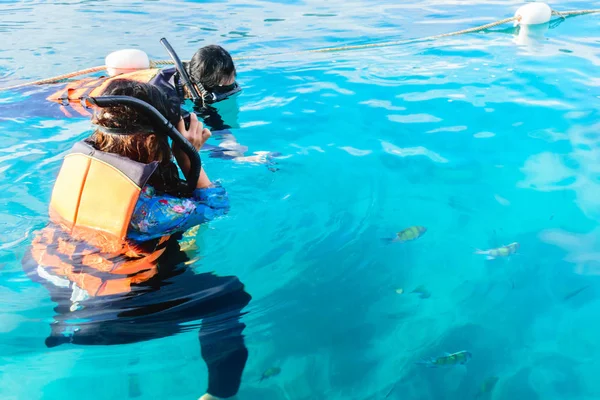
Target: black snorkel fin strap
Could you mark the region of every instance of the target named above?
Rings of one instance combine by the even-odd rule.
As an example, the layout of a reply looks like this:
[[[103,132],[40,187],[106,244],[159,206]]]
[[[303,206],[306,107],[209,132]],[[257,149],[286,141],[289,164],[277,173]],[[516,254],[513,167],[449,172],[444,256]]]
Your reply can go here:
[[[169,43],[166,38],[161,38],[160,43],[164,46],[175,65],[176,69],[184,83],[188,88],[194,101],[195,102],[202,101],[203,97],[199,94],[188,75],[181,61],[172,47]]]
[[[198,152],[184,136],[155,108],[149,104],[136,98],[128,96],[99,96],[97,97],[82,97],[81,101],[84,106],[92,105],[102,108],[110,107],[127,106],[131,107],[148,117],[154,126],[168,136],[177,145],[181,148],[188,157],[190,161],[190,169],[186,177],[186,181],[191,194],[196,188],[201,169],[201,160]]]

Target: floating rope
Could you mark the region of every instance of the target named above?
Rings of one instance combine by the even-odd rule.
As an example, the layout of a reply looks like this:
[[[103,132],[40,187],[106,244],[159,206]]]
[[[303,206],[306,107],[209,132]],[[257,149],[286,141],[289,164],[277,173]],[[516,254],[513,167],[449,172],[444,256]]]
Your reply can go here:
[[[556,15],[569,16],[575,16],[587,14],[600,13],[600,9],[586,9],[588,10],[583,10],[563,11],[560,12],[553,10],[553,13],[556,13]]]
[[[453,32],[420,38],[356,45],[352,45],[303,50],[291,52],[269,53],[253,55],[233,57],[235,61],[285,55],[297,55],[313,53],[324,53],[388,47],[434,40],[465,34],[473,33],[485,30],[514,21],[518,20],[518,17],[510,17],[498,21],[475,27]],[[88,74],[105,70],[106,66],[98,66],[58,76],[6,87],[0,89],[2,91],[20,88],[28,86],[56,83],[69,78]],[[587,14],[600,13],[600,9],[589,9],[585,10],[580,10],[564,11],[560,12],[553,10],[552,14],[563,18]],[[150,68],[154,68],[158,66],[173,65],[173,60],[152,60],[150,63]]]
[[[238,57],[235,59],[240,60],[255,58],[261,58],[265,56],[286,55],[294,55],[310,53],[321,53],[336,52],[374,48],[387,47],[433,40],[470,33],[476,32],[488,29],[516,20],[518,17],[511,17],[484,25],[459,31],[432,36],[421,38],[384,42],[358,45],[353,45],[315,49],[303,50],[293,52],[281,53],[275,53],[251,56]]]
[[[172,65],[175,63],[171,60],[151,60],[150,63],[150,68],[153,68],[160,65]]]
[[[55,83],[74,77],[102,71],[106,70],[106,66],[102,65],[81,70],[53,77],[35,81],[25,83],[7,87],[1,88],[0,87],[0,91],[10,90],[24,87],[29,86],[49,84]],[[174,63],[170,60],[150,60],[150,68],[154,68],[161,65],[170,65]]]
[[[8,87],[0,88],[0,91],[13,89],[20,88],[28,86],[37,85],[50,84],[54,83],[70,78],[82,75],[84,75],[105,70],[107,68],[104,66],[97,66],[74,72],[54,77],[39,80],[25,83]]]

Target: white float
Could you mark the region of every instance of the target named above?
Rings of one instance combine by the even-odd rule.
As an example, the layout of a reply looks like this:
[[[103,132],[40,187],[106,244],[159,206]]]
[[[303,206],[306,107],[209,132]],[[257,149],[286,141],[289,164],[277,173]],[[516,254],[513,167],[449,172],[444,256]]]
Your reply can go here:
[[[552,16],[552,10],[548,4],[540,2],[532,2],[534,3],[529,3],[521,7],[515,12],[515,16],[517,19],[514,23],[515,26],[519,25],[523,26],[528,25],[535,25],[547,23],[549,22]]]
[[[150,61],[147,54],[143,51],[136,49],[124,49],[113,52],[106,56],[105,61],[105,65],[109,76],[114,76],[143,69],[148,69],[150,66]]]

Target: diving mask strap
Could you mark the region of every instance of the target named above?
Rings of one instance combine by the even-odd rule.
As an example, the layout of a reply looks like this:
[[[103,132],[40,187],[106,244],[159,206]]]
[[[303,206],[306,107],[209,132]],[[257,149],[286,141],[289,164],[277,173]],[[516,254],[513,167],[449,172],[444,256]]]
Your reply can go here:
[[[106,134],[113,135],[135,135],[141,132],[152,132],[155,130],[153,127],[142,125],[138,127],[135,132],[127,131],[122,128],[114,127],[113,128],[104,126],[99,124],[93,123],[93,124],[97,129]],[[82,107],[89,110],[94,109],[93,105],[90,101],[88,96],[85,95],[81,97],[80,96],[79,100]]]
[[[92,124],[97,127],[97,129],[103,133],[111,135],[127,136],[140,134],[140,132],[152,132],[155,130],[151,127],[145,126],[141,126],[134,131],[127,131],[122,128],[114,127],[115,128],[106,127],[102,125],[96,124]]]

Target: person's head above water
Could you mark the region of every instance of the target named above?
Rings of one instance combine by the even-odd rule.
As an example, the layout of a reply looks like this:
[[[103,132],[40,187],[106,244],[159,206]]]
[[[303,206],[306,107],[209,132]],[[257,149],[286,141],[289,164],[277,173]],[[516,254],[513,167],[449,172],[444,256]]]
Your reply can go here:
[[[217,45],[209,45],[199,49],[194,55],[188,65],[188,72],[192,80],[197,83],[201,83],[207,90],[211,91],[220,86],[227,86],[233,84],[236,78],[236,71],[234,63],[230,54],[223,48]]]
[[[96,109],[92,121],[98,129],[85,141],[100,152],[115,154],[143,164],[158,162],[159,166],[147,182],[159,191],[177,196],[189,194],[190,185],[199,188],[208,187],[211,183],[201,167],[197,152],[211,136],[211,132],[202,125],[194,114],[190,114],[189,129],[185,127],[184,119],[180,117],[177,123],[178,134],[164,132],[165,126],[158,122],[153,122],[147,114],[129,106],[121,105]],[[102,96],[129,96],[142,101],[153,107],[167,120],[173,120],[169,106],[169,100],[161,90],[153,85],[126,79],[116,79],[110,83],[102,93]],[[185,181],[181,179],[175,160],[186,177]],[[173,139],[172,146],[169,145],[168,136]]]
[[[171,152],[166,135],[155,132],[151,121],[143,114],[128,106],[113,107],[101,108],[95,111],[92,122],[97,128],[90,140],[96,149],[104,152],[117,154],[142,163],[148,163],[155,161],[165,164],[171,161]],[[169,118],[169,110],[167,98],[159,89],[149,84],[122,79],[118,79],[110,83],[104,91],[102,96],[130,96],[143,101],[154,107],[165,117]]]
[[[231,55],[223,48],[217,45],[209,45],[199,49],[194,55],[186,67],[187,73],[192,81],[198,88],[200,93],[206,91],[207,93],[204,100],[210,103],[220,101],[238,92],[240,88],[236,81],[237,72]]]

